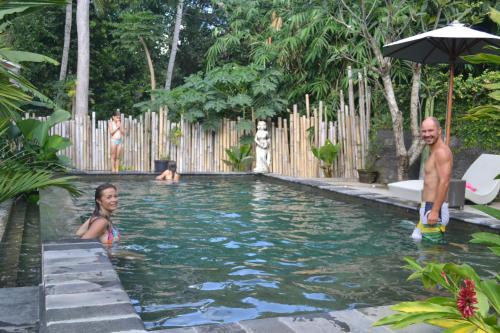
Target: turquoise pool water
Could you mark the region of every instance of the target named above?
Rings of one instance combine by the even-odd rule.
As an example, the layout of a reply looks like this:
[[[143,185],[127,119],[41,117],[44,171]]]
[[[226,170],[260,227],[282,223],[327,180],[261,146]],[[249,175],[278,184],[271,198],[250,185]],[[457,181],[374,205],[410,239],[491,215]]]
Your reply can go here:
[[[324,311],[380,305],[417,298],[426,293],[418,281],[406,282],[409,272],[401,268],[403,256],[412,256],[420,259],[471,263],[485,276],[499,271],[498,261],[483,247],[467,243],[474,229],[455,224],[448,233],[448,241],[466,246],[443,245],[437,246],[416,244],[409,238],[413,228],[413,215],[401,215],[391,210],[361,203],[347,203],[319,194],[307,187],[291,186],[254,177],[184,178],[179,184],[169,185],[154,181],[118,181],[120,210],[114,219],[124,235],[122,241],[112,249],[113,261],[122,282],[148,329],[227,322],[297,313]],[[80,183],[86,195],[75,202],[82,213],[92,211],[93,190],[99,183]]]

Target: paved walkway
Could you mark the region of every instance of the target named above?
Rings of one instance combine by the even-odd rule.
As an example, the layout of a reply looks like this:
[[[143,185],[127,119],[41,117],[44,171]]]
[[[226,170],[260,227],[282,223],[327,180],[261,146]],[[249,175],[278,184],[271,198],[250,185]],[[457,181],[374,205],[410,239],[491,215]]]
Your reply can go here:
[[[157,331],[154,333],[348,333],[438,333],[443,331],[438,328],[424,324],[413,325],[404,329],[393,330],[387,327],[373,327],[372,323],[381,318],[389,314],[394,313],[387,307],[374,307],[355,310],[336,311],[325,313],[318,313],[296,316],[277,317],[244,321],[221,325],[208,325],[193,327],[169,329]]]

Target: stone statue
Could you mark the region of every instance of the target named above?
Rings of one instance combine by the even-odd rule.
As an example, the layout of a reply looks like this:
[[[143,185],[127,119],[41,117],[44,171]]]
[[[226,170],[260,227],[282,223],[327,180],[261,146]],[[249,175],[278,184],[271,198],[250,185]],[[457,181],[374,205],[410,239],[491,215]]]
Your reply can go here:
[[[254,140],[256,144],[256,167],[254,168],[254,172],[264,173],[269,172],[269,169],[271,156],[269,148],[270,148],[270,138],[267,130],[266,121],[259,121],[257,125],[257,131]]]

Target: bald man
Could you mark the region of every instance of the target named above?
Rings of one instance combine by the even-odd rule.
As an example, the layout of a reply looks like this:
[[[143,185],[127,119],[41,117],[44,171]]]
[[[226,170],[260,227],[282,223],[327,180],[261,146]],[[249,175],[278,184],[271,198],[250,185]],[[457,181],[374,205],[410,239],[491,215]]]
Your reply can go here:
[[[420,220],[412,235],[413,238],[418,240],[422,239],[434,242],[440,242],[444,241],[444,232],[449,220],[448,204],[446,201],[449,184],[451,177],[453,161],[452,153],[449,147],[443,142],[441,134],[442,131],[438,120],[433,117],[428,117],[422,122],[421,129],[421,136],[424,141],[430,148],[430,155],[424,166],[424,185],[422,195],[422,203],[420,209]]]

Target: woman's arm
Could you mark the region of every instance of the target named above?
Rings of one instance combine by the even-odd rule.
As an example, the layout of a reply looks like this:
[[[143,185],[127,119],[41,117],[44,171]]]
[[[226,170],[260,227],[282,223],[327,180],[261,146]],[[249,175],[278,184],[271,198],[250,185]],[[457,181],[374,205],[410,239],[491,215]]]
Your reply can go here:
[[[89,224],[90,218],[89,218],[82,224],[76,232],[76,235],[82,237],[85,233],[89,228]]]
[[[100,218],[95,219],[88,229],[81,237],[83,239],[96,239],[98,238],[106,232],[108,225],[108,220],[103,217],[98,217]]]

